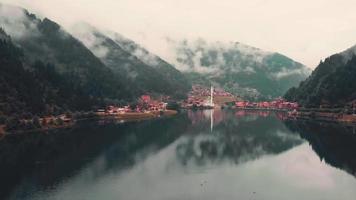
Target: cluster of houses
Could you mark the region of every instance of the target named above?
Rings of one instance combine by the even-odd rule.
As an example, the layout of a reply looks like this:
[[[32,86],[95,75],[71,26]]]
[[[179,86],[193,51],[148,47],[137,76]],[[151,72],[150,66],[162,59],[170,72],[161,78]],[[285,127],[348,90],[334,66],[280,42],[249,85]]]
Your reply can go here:
[[[42,118],[39,118],[39,122],[43,125],[50,124],[55,122],[59,120],[62,122],[67,123],[71,122],[72,120],[73,119],[69,116],[65,114],[60,114],[62,115],[54,116],[46,116]]]
[[[66,114],[62,114],[56,116],[52,115],[41,117],[35,117],[31,119],[18,119],[18,124],[15,125],[17,126],[13,128],[11,124],[7,124],[5,128],[4,126],[3,128],[15,130],[16,129],[22,129],[27,130],[35,128],[46,128],[44,129],[51,128],[65,126],[69,125],[73,122],[73,118],[70,115]]]
[[[278,98],[278,99],[268,102],[267,101],[261,102],[255,102],[243,101],[239,101],[235,102],[235,106],[238,108],[247,108],[266,109],[285,110],[295,110],[299,108],[299,107],[298,103],[294,102],[289,102],[281,98]]]
[[[200,107],[198,106],[203,106],[205,104],[206,100],[205,98],[194,96],[189,96],[186,103],[186,106],[182,106],[185,107],[190,107],[194,105]]]
[[[122,114],[128,112],[132,112],[131,108],[128,106],[121,107],[113,106],[109,106],[104,109],[98,109],[96,113],[96,114],[100,115],[111,114]]]
[[[161,100],[154,100],[150,95],[142,95],[139,99],[137,104],[133,105],[127,105],[122,107],[114,106],[108,106],[104,109],[99,109],[97,110],[97,114],[101,115],[108,114],[113,114],[111,115],[118,114],[130,113],[134,112],[141,113],[155,111],[162,111],[166,110],[167,103],[163,102],[162,100],[167,100],[170,98],[168,97],[161,97]]]
[[[187,107],[194,105],[200,107],[198,106],[202,106],[206,105],[208,99],[212,96],[215,98],[216,97],[233,97],[233,95],[231,93],[227,92],[220,88],[218,88],[212,89],[204,86],[198,85],[194,85],[193,84],[192,89],[188,94],[188,98],[185,103],[187,104]]]
[[[188,94],[188,97],[202,97],[202,96],[206,97],[211,95],[211,89],[207,87],[199,85],[194,85],[193,84],[192,89]],[[213,93],[214,96],[234,96],[231,93],[227,92],[220,88],[214,88]]]

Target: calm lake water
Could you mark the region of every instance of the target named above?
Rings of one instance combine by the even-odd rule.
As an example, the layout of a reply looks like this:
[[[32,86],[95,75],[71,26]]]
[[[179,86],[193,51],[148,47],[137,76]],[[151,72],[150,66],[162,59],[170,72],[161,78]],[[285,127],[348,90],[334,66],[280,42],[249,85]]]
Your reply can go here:
[[[262,112],[224,111],[216,110],[183,113],[171,118],[129,123],[103,122],[85,122],[71,129],[42,133],[7,136],[0,141],[0,199],[60,200],[64,199],[75,200],[172,200],[198,199],[205,200],[228,200],[232,199],[247,200],[298,200],[302,199],[323,200],[351,200],[356,198],[356,131],[355,127],[304,121],[285,121],[283,114]]]

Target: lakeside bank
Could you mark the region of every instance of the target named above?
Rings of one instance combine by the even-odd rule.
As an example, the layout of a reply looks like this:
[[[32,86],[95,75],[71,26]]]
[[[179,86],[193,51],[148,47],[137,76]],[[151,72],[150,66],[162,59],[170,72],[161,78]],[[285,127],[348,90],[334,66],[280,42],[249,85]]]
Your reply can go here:
[[[176,115],[179,112],[175,110],[164,110],[162,111],[136,112],[118,113],[105,113],[91,112],[83,113],[79,116],[74,117],[73,115],[67,116],[64,117],[64,114],[56,117],[53,116],[40,118],[23,120],[19,120],[19,125],[16,129],[12,129],[8,130],[6,125],[0,125],[0,135],[15,134],[21,133],[36,132],[44,132],[57,129],[61,129],[70,128],[74,126],[79,122],[91,120],[104,120],[108,119],[113,120],[120,120],[120,122],[128,122],[135,121],[148,120],[163,117],[168,117]]]
[[[289,118],[293,119],[314,120],[330,122],[352,123],[356,123],[356,114],[341,113],[325,112],[321,110],[314,110],[312,111],[298,111],[289,113]]]

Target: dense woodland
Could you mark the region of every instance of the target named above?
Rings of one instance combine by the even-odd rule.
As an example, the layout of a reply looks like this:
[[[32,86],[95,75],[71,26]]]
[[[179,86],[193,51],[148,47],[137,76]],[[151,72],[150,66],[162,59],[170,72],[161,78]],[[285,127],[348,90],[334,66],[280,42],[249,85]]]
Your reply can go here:
[[[42,20],[22,8],[12,7],[6,9],[17,9],[24,13],[17,22],[27,29],[21,37],[13,37],[7,33],[5,27],[0,29],[0,125],[10,121],[16,124],[19,119],[34,119],[42,116],[55,115],[80,111],[91,111],[106,105],[125,105],[135,101],[141,94],[167,95],[177,98],[183,98],[190,88],[190,84],[184,77],[178,70],[166,69],[165,74],[159,73],[150,66],[138,61],[132,63],[133,73],[142,73],[142,79],[131,80],[125,71],[115,70],[108,66],[81,42],[66,31],[56,23],[46,18]],[[173,74],[181,84],[174,85],[162,81],[165,76],[169,77],[169,73]],[[123,51],[125,57],[133,57],[128,53]],[[16,24],[6,24],[7,29]],[[112,60],[119,63],[116,67],[120,67],[120,60]],[[9,22],[14,23],[12,19],[7,19],[6,23]],[[172,66],[165,66],[172,69]]]
[[[91,50],[99,59],[119,77],[124,78],[125,82],[132,86],[131,90],[135,90],[136,87],[145,92],[160,94],[165,94],[173,97],[174,98],[184,98],[186,94],[191,88],[191,86],[185,76],[171,65],[164,61],[156,55],[150,53],[145,49],[134,42],[124,37],[120,37],[120,40],[114,37],[112,38],[95,28],[85,24],[81,30],[74,33],[75,36],[80,40],[81,38],[90,38],[95,39],[94,44],[88,45],[85,39],[83,41],[87,48]],[[104,55],[102,49],[106,49]]]
[[[0,123],[3,124],[6,120],[23,119],[31,119],[37,116],[46,115],[57,115],[68,111],[89,110],[94,106],[98,106],[104,103],[100,98],[89,95],[76,83],[71,78],[56,72],[55,68],[53,64],[45,64],[40,61],[36,61],[32,64],[28,66],[24,64],[24,54],[22,50],[14,45],[7,35],[5,38],[0,40]],[[0,33],[4,36],[3,29]]]
[[[308,79],[304,81],[297,87],[293,87],[285,94],[285,98],[292,101],[297,101],[306,107],[318,107],[322,106],[331,107],[343,107],[356,99],[356,57],[353,53],[353,49],[349,49],[349,50],[340,54],[336,54],[328,58],[323,62],[321,62]],[[347,52],[351,53],[346,56]]]

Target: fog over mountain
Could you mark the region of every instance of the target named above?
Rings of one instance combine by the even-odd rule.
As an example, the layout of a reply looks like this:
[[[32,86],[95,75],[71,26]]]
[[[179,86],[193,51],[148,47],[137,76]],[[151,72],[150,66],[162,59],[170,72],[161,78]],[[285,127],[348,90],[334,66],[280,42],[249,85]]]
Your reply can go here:
[[[129,79],[130,83],[137,85],[145,92],[156,93],[182,97],[190,90],[190,84],[182,74],[172,66],[155,55],[151,54],[145,49],[136,44],[135,42],[124,37],[117,33],[102,31],[86,23],[78,23],[70,29],[70,32],[97,56],[102,62],[116,73]]]
[[[28,117],[32,115],[46,115],[62,113],[66,111],[75,111],[92,110],[110,104],[125,104],[136,100],[142,94],[167,95],[178,98],[184,98],[190,87],[189,83],[180,72],[170,65],[166,65],[164,70],[159,70],[146,64],[120,47],[116,42],[99,32],[86,31],[91,37],[84,38],[80,41],[59,24],[47,18],[40,18],[23,8],[8,5],[0,4],[0,46],[1,50],[0,59],[0,92],[0,113],[6,117],[13,116]]]
[[[161,38],[167,36],[177,39],[202,37],[209,41],[237,41],[266,50],[274,52],[279,52],[301,62],[311,68],[315,68],[320,60],[335,52],[339,52],[355,43],[354,35],[356,34],[354,9],[355,5],[355,0],[317,0],[313,1],[305,0],[275,0],[271,1],[263,0],[208,0],[178,0],[157,0],[153,1],[137,0],[106,0],[96,1],[78,0],[74,1],[70,0],[0,0],[0,1],[25,7],[31,11],[54,20],[66,27],[79,21],[86,21],[96,27],[109,29],[122,34],[141,44],[151,52],[158,54],[162,50]]]
[[[106,66],[88,49],[79,41],[66,31],[57,23],[47,18],[42,19],[22,8],[0,4],[0,21],[5,37],[12,38],[2,41],[1,69],[2,81],[6,83],[1,85],[2,94],[0,112],[6,115],[12,115],[19,114],[29,116],[28,113],[37,114],[54,114],[63,112],[66,110],[89,110],[96,106],[102,106],[109,102],[127,101],[136,98],[142,91],[135,85],[127,85],[127,81],[125,77],[113,74],[111,70]]]
[[[236,42],[225,43],[223,42],[211,42],[203,39],[189,40],[174,40],[168,37],[166,40],[166,51],[160,56],[166,59],[189,77],[193,83],[198,83],[207,85],[211,84],[224,88],[228,91],[249,99],[274,98],[283,95],[291,86],[296,86],[309,75],[311,70],[302,64],[291,59],[279,53],[265,51],[260,49]]]

